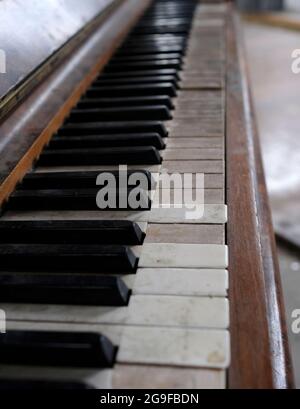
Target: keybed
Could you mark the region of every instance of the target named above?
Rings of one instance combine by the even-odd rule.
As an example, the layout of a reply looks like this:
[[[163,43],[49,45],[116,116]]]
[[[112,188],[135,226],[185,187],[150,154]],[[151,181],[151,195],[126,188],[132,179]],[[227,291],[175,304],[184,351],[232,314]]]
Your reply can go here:
[[[23,243],[0,242],[0,255],[6,263],[1,268],[1,279],[9,291],[0,306],[7,313],[7,331],[20,331],[18,341],[23,343],[25,334],[82,334],[95,355],[94,345],[87,335],[97,333],[102,353],[106,345],[112,363],[99,364],[97,369],[89,367],[89,360],[83,359],[82,367],[63,365],[57,359],[55,370],[45,361],[38,367],[20,362],[11,357],[10,366],[0,369],[0,379],[7,382],[45,382],[73,387],[112,388],[225,388],[230,358],[228,279],[228,249],[226,243],[227,206],[225,200],[225,25],[227,10],[225,5],[203,5],[191,0],[156,0],[152,5],[75,108],[41,155],[33,171],[28,174],[12,196],[0,220],[0,230],[15,232],[13,225],[23,223]],[[86,187],[99,172],[118,171],[118,164],[127,164],[130,171],[145,172],[152,179],[149,207],[142,210],[98,210],[95,204],[97,187]],[[163,207],[158,179],[162,174],[205,174],[198,203],[204,214],[187,217],[187,208]],[[186,188],[192,196],[198,189],[194,178]],[[42,293],[47,294],[48,302],[40,302]],[[22,298],[25,283],[30,292]],[[171,199],[176,198],[176,189],[172,188]],[[39,232],[39,242],[34,236],[34,230]],[[33,352],[28,339],[28,354]],[[61,302],[68,294],[69,302]]]

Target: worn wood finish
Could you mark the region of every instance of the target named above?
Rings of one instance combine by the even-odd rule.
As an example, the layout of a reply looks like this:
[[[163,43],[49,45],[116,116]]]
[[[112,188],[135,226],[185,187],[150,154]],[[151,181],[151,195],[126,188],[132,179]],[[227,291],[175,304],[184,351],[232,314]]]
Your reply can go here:
[[[23,3],[14,0],[0,2],[0,28],[1,48],[6,53],[7,67],[7,73],[1,76],[0,89],[0,116],[7,111],[8,106],[20,99],[25,92],[29,92],[41,76],[50,72],[55,64],[82,40],[96,23],[100,24],[98,19],[106,16],[106,11],[120,0],[90,0],[85,4],[79,0],[75,0],[71,2],[55,0],[45,0],[41,2],[37,0],[26,0],[26,10]],[[26,20],[35,24],[26,24]]]
[[[59,128],[70,111],[111,56],[124,37],[146,7],[150,1],[129,0],[122,3],[96,31],[74,52],[70,58],[55,70],[0,126],[0,154],[3,159],[0,164],[0,206],[13,190],[17,182],[22,179],[53,134]]]
[[[228,218],[227,237],[230,250],[229,256],[231,315],[231,347],[232,359],[229,374],[229,388],[286,388],[293,387],[293,379],[284,314],[279,272],[269,207],[261,159],[257,132],[254,124],[253,111],[250,100],[245,62],[241,47],[236,41],[241,38],[238,20],[234,13],[230,13],[227,31],[227,119],[226,123],[227,145],[227,190]]]

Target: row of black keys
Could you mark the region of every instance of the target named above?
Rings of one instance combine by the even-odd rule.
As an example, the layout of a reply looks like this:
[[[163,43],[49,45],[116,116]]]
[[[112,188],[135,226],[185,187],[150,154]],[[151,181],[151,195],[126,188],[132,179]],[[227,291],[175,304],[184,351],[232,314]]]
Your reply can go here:
[[[180,3],[172,2],[155,3],[118,51],[64,125],[41,155],[38,165],[77,165],[152,164],[160,163],[161,159],[158,150],[164,148],[163,138],[167,136],[165,126],[157,120],[170,118],[169,109],[172,105],[171,97],[175,96],[178,77],[194,7],[194,2]],[[131,222],[82,222],[40,222],[2,222],[0,229],[3,239],[0,245],[1,299],[10,302],[84,303],[103,305],[127,305],[130,291],[119,277],[101,275],[89,276],[85,274],[85,281],[79,273],[110,273],[126,274],[135,272],[138,264],[138,259],[129,246],[142,244],[143,235],[138,226]],[[8,210],[96,210],[96,172],[52,173],[28,174],[8,203]],[[140,171],[145,175],[149,184],[147,191],[141,190],[140,195],[145,194],[143,210],[151,209],[151,201],[147,194],[152,183],[150,172]],[[103,101],[120,100],[120,92],[123,99],[123,105],[103,108],[97,106],[101,97]],[[161,21],[170,23],[165,29],[165,35],[157,35],[156,28]],[[128,79],[139,78],[138,84],[121,84]],[[145,106],[127,106],[128,100],[140,104],[142,99]],[[180,27],[176,33],[177,20],[181,20]],[[146,114],[151,121],[141,121]],[[147,27],[147,33],[139,32],[143,27]],[[118,196],[129,193],[118,190]],[[169,33],[167,28],[174,23],[173,28]],[[160,104],[147,105],[152,100]],[[84,107],[84,103],[96,105]],[[44,272],[43,276],[34,272]]]
[[[134,30],[77,106],[71,113],[65,124],[52,139],[49,145],[43,152],[37,166],[98,166],[126,164],[137,165],[141,164],[148,165],[161,164],[161,157],[158,151],[165,148],[164,138],[168,135],[162,120],[171,119],[170,111],[173,107],[171,97],[175,96],[178,85],[179,75],[187,40],[187,32],[169,33],[165,26],[165,35],[150,33],[137,35]],[[85,186],[72,184],[74,179],[70,173],[63,175],[59,173],[34,175],[37,179],[44,180],[43,186],[28,188],[27,177],[10,199],[7,208],[13,210],[98,210],[95,198],[97,190],[93,171],[84,181],[93,181],[93,185],[89,183]],[[144,28],[145,22],[149,28],[151,21],[154,26],[162,19],[165,25],[165,21],[174,22],[174,28],[180,19],[185,21],[186,28],[190,26],[195,3],[178,4],[166,2],[166,4],[157,3],[151,8],[138,25]],[[136,210],[149,210],[151,205],[148,195],[141,191],[142,199],[142,206]],[[77,177],[82,180],[80,172]]]
[[[77,165],[150,164],[162,162],[158,150],[164,148],[164,142],[167,132],[163,123],[157,120],[170,118],[170,110],[173,106],[171,98],[176,94],[176,88],[187,39],[187,32],[182,32],[180,27],[179,33],[171,32],[158,37],[156,33],[138,34],[135,29],[78,105],[72,112],[66,123],[52,140],[41,156],[38,165]],[[23,302],[106,305],[127,305],[130,291],[120,277],[106,276],[102,273],[128,274],[136,271],[138,259],[129,246],[142,244],[144,236],[137,224],[123,221],[93,221],[49,222],[40,221],[36,222],[4,222],[0,224],[1,241],[0,246],[1,300],[8,302]],[[46,172],[28,174],[8,202],[7,210],[98,210],[96,203],[96,178],[99,172]],[[173,21],[184,20],[186,28],[190,27],[193,7],[191,2],[174,9],[164,9],[178,2],[164,2],[163,8],[159,2],[145,16],[138,26],[144,27],[145,20],[149,30],[151,20],[155,31],[156,23],[162,18],[157,16],[157,5],[161,16],[165,14],[164,20]],[[140,194],[145,195],[143,210],[151,209],[151,201],[147,194],[153,183],[150,172],[139,170],[148,180],[146,191],[141,190]],[[118,190],[117,196],[128,195],[130,188],[125,192]],[[138,84],[121,84],[127,81],[137,80]],[[112,172],[117,180],[120,174]],[[128,171],[128,177],[136,171]],[[82,279],[82,270],[86,273]]]
[[[191,21],[194,6],[192,3],[176,9],[160,8],[158,15],[155,9],[146,14],[91,87],[78,105],[71,113],[66,123],[52,140],[41,156],[38,165],[43,166],[73,166],[92,165],[143,164],[152,165],[161,163],[161,157],[158,151],[165,146],[162,138],[167,136],[166,128],[160,121],[171,119],[172,97],[176,96],[178,86],[179,76]],[[165,30],[163,35],[156,33],[158,24]]]
[[[89,221],[59,221],[0,221],[0,298],[1,302],[92,305],[115,306],[127,305],[131,291],[122,280],[121,275],[135,273],[138,265],[138,258],[131,249],[131,245],[142,245],[145,234],[136,223],[129,221],[101,221],[97,220]],[[119,274],[118,276],[111,275],[112,273]]]
[[[58,132],[40,158],[38,165],[54,166],[67,165],[157,164],[162,162],[158,150],[165,148],[164,139],[168,135],[161,120],[171,119],[172,99],[176,94],[181,66],[192,16],[196,2],[191,0],[156,0],[100,76],[72,112],[66,123]],[[121,274],[134,273],[137,267],[138,259],[128,246],[142,244],[145,236],[137,224],[129,221],[47,221],[27,222],[0,221],[0,301],[5,302],[16,302],[93,305],[127,305],[130,295],[130,290],[121,278]],[[0,363],[14,364],[105,368],[114,366],[116,348],[107,337],[100,334],[86,333],[21,331],[9,331],[0,336]],[[9,202],[8,209],[59,209],[95,210],[95,181],[99,172],[56,172],[52,173],[30,173],[24,180]],[[1,379],[0,388],[62,388],[69,389],[90,388],[86,383],[32,380]],[[153,183],[149,172],[140,170],[147,178],[150,190]]]

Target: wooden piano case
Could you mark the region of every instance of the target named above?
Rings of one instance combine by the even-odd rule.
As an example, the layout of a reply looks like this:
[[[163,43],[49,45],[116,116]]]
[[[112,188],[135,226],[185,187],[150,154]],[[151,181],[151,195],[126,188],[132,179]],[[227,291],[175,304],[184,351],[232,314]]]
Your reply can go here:
[[[233,6],[228,4],[226,31],[226,164],[227,171],[226,192],[228,210],[227,239],[229,250],[231,333],[231,363],[228,379],[228,388],[292,388],[294,384],[287,337],[283,299],[274,237],[257,132],[248,81],[246,62],[239,19]],[[80,41],[53,65],[49,73],[49,65],[45,67],[40,81],[26,73],[27,89],[14,87],[14,106],[2,119],[0,125],[0,203],[5,201],[38,156],[45,145],[63,122],[65,118],[118,46],[126,34],[151,1],[128,0],[115,2],[106,13]]]

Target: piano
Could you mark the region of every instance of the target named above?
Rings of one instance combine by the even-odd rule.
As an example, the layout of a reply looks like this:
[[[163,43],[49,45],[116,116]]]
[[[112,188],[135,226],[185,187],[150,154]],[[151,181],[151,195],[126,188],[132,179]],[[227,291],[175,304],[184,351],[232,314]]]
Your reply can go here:
[[[3,57],[0,78],[0,307],[6,330],[0,334],[0,389],[192,389],[293,388],[294,384],[276,250],[238,15],[232,2],[184,0],[98,0],[65,2],[28,0],[25,6],[14,0],[0,3]],[[32,21],[31,26],[24,24],[25,19]]]

